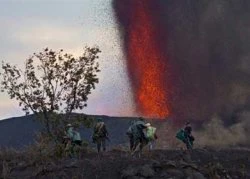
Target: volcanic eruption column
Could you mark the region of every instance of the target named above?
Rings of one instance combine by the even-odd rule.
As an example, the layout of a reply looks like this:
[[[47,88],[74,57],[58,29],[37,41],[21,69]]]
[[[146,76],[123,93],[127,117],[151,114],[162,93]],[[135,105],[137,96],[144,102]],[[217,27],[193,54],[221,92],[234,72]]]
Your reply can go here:
[[[170,113],[170,109],[168,95],[170,89],[165,78],[168,68],[167,63],[167,57],[161,52],[157,42],[157,24],[154,24],[154,20],[150,12],[150,0],[145,0],[143,1],[134,1],[132,6],[130,6],[131,10],[127,17],[129,16],[130,22],[127,27],[126,34],[125,46],[127,53],[127,65],[129,76],[130,78],[134,96],[134,100],[137,108],[137,112],[144,116],[151,117],[166,118]]]
[[[250,52],[249,54],[250,40],[249,32],[250,26],[249,20],[250,16],[250,1],[240,0],[236,2],[221,0],[185,0],[181,1],[173,0],[113,0],[113,7],[123,44],[124,52],[126,56],[127,70],[133,91],[134,99],[138,111],[142,116],[164,118],[168,116],[173,119],[175,124],[179,125],[183,124],[184,120],[191,119],[197,124],[208,121],[216,116],[222,119],[225,124],[230,125],[236,123],[244,123],[245,126],[250,112]]]

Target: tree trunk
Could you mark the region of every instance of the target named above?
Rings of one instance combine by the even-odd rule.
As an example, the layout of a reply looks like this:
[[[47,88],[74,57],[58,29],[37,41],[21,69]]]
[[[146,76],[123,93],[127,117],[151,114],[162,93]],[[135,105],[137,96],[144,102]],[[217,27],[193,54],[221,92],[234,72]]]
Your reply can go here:
[[[47,110],[43,111],[45,121],[45,125],[47,133],[50,135],[52,135],[50,128],[49,121],[49,117],[47,111],[45,111]]]

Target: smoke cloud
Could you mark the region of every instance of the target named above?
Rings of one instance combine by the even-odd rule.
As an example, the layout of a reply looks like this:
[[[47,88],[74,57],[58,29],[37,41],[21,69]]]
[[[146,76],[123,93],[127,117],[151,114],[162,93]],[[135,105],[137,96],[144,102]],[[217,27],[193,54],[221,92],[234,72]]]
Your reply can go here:
[[[240,116],[238,116],[239,122],[236,123],[229,126],[225,126],[222,120],[217,116],[213,118],[208,123],[204,124],[203,128],[199,132],[195,132],[194,135],[197,136],[197,144],[200,146],[205,147],[203,146],[212,147],[234,147],[245,146],[249,146],[249,131],[250,123],[248,119],[250,118],[250,112],[248,111],[244,111],[246,112],[242,112]]]
[[[113,0],[113,6],[120,29],[125,54],[127,55],[127,63],[129,64],[130,57],[129,51],[131,40],[131,28],[135,18],[138,21],[134,11],[142,9],[135,8],[139,2],[143,4],[154,28],[153,43],[157,43],[157,47],[161,56],[160,63],[168,67],[163,71],[158,71],[165,76],[161,83],[168,99],[168,103],[171,117],[178,123],[189,118],[198,123],[202,123],[217,116],[223,121],[223,124],[232,124],[238,121],[237,117],[241,112],[250,110],[250,55],[249,51],[250,47],[250,1],[246,0],[232,1],[234,0],[136,0]],[[141,80],[136,77],[138,69],[128,64],[128,70],[129,76],[134,93],[135,102],[139,107],[138,101],[135,95]],[[145,38],[142,33],[140,38]]]

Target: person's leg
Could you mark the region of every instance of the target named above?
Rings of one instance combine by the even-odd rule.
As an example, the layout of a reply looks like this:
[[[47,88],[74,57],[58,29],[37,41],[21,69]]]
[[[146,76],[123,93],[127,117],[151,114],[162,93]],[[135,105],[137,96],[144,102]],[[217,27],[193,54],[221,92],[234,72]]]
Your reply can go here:
[[[135,139],[133,148],[131,152],[131,155],[134,156],[136,155],[134,154],[138,154],[140,158],[140,148],[141,144],[139,140],[140,139]]]
[[[130,147],[130,151],[132,151],[134,147],[134,141],[133,136],[129,136]]]
[[[144,146],[144,142],[142,138],[140,138],[140,152],[141,152]]]
[[[189,138],[188,136],[186,139],[186,143],[185,141],[187,150],[190,150],[192,148],[191,145]]]
[[[104,138],[102,138],[102,145],[103,151],[106,151],[106,139]]]
[[[66,157],[70,156],[71,158],[71,141],[69,140],[67,141],[65,142],[67,142],[65,146],[65,150],[64,153],[65,151],[65,156],[68,156]]]
[[[96,139],[97,150],[99,154],[101,147],[101,140],[100,139]]]
[[[153,148],[153,141],[151,141],[147,144],[149,145],[149,150],[151,151]]]
[[[192,150],[193,146],[193,141],[190,135],[189,137],[189,141],[188,139],[189,143],[189,150]]]
[[[154,150],[156,144],[156,140],[152,140],[151,143],[152,143],[152,147],[151,150]]]
[[[133,143],[133,147],[131,153],[131,155],[134,155],[136,151],[137,152],[139,150],[140,142],[139,138],[132,138],[134,139]]]
[[[71,142],[71,158],[76,158],[76,144],[73,142]]]
[[[148,143],[142,138],[140,138],[139,141],[139,151],[138,155],[139,159],[141,156],[143,147]]]

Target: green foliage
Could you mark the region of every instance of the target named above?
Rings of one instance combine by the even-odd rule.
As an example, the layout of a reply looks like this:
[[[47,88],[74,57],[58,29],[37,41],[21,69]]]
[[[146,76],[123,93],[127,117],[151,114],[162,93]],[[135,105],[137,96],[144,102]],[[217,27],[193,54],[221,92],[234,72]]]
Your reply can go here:
[[[2,80],[1,81],[1,90],[2,92],[6,91],[9,95],[11,99],[16,99],[19,103],[25,113],[28,114],[32,112],[37,115],[39,119],[43,122],[45,128],[48,134],[52,135],[52,133],[60,133],[57,130],[59,126],[63,125],[69,121],[72,113],[75,110],[81,110],[87,106],[88,95],[89,95],[99,81],[96,73],[100,72],[99,65],[97,61],[99,52],[101,52],[98,47],[86,47],[82,55],[77,58],[70,54],[64,53],[62,49],[58,52],[46,48],[42,52],[36,53],[26,60],[24,72],[14,65],[3,62],[2,67],[3,73],[1,73]],[[91,125],[91,120],[83,116],[78,117],[78,126],[81,123],[86,123],[87,127]],[[61,113],[65,114],[63,116],[57,115]]]

